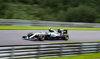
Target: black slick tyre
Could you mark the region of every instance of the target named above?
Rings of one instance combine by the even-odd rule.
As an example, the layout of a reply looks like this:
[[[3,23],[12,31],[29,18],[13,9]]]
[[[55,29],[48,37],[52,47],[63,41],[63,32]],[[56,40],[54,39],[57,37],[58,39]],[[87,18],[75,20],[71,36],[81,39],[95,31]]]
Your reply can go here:
[[[67,33],[64,37],[64,40],[68,40],[69,39],[69,35]]]
[[[28,36],[22,36],[22,38],[26,38]]]
[[[40,41],[44,41],[45,39],[45,35],[40,35],[39,38]]]

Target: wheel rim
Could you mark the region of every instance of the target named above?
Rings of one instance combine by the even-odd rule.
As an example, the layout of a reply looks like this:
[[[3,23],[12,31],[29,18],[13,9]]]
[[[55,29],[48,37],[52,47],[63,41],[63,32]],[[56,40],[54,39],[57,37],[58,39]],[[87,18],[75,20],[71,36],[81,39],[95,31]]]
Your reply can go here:
[[[40,39],[41,41],[45,40],[45,36],[43,35],[41,35]]]
[[[66,34],[65,39],[68,40],[69,38],[68,34],[67,36]]]
[[[42,40],[46,39],[44,38],[46,37],[42,36]]]
[[[69,39],[68,35],[67,37],[66,35],[66,39]]]

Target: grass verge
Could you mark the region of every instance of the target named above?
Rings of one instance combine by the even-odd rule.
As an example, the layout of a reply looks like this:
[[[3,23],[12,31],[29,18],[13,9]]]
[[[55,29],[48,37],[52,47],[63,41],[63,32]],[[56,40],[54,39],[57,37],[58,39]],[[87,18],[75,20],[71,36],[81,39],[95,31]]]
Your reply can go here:
[[[60,57],[48,58],[39,58],[42,59],[100,59],[100,53],[96,53],[94,54],[89,54],[76,56],[71,57],[73,56],[69,57]]]
[[[100,31],[100,28],[75,28],[63,27],[37,27],[33,26],[35,27],[29,26],[0,26],[0,30],[47,30],[51,28],[56,30],[57,29],[61,29],[59,28],[63,29],[74,30],[87,30]]]

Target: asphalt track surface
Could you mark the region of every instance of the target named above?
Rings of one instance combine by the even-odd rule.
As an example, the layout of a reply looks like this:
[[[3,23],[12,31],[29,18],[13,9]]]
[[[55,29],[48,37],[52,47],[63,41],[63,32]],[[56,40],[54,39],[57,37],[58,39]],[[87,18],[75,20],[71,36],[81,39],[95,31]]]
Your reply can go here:
[[[52,40],[38,41],[31,41],[22,39],[22,35],[23,36],[30,32],[36,33],[37,32],[49,32],[46,30],[0,30],[0,45],[17,45],[30,44],[42,44],[55,43],[68,42],[75,42],[88,41],[100,41],[100,31],[81,31],[69,30],[68,33],[70,37],[70,39],[68,41],[64,40]]]

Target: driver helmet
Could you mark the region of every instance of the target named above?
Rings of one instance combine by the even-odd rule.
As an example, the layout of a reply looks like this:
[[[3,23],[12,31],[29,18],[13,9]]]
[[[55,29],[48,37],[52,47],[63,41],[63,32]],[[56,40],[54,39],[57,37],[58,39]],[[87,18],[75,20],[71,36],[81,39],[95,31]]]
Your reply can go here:
[[[65,29],[58,29],[58,32],[60,33]]]

